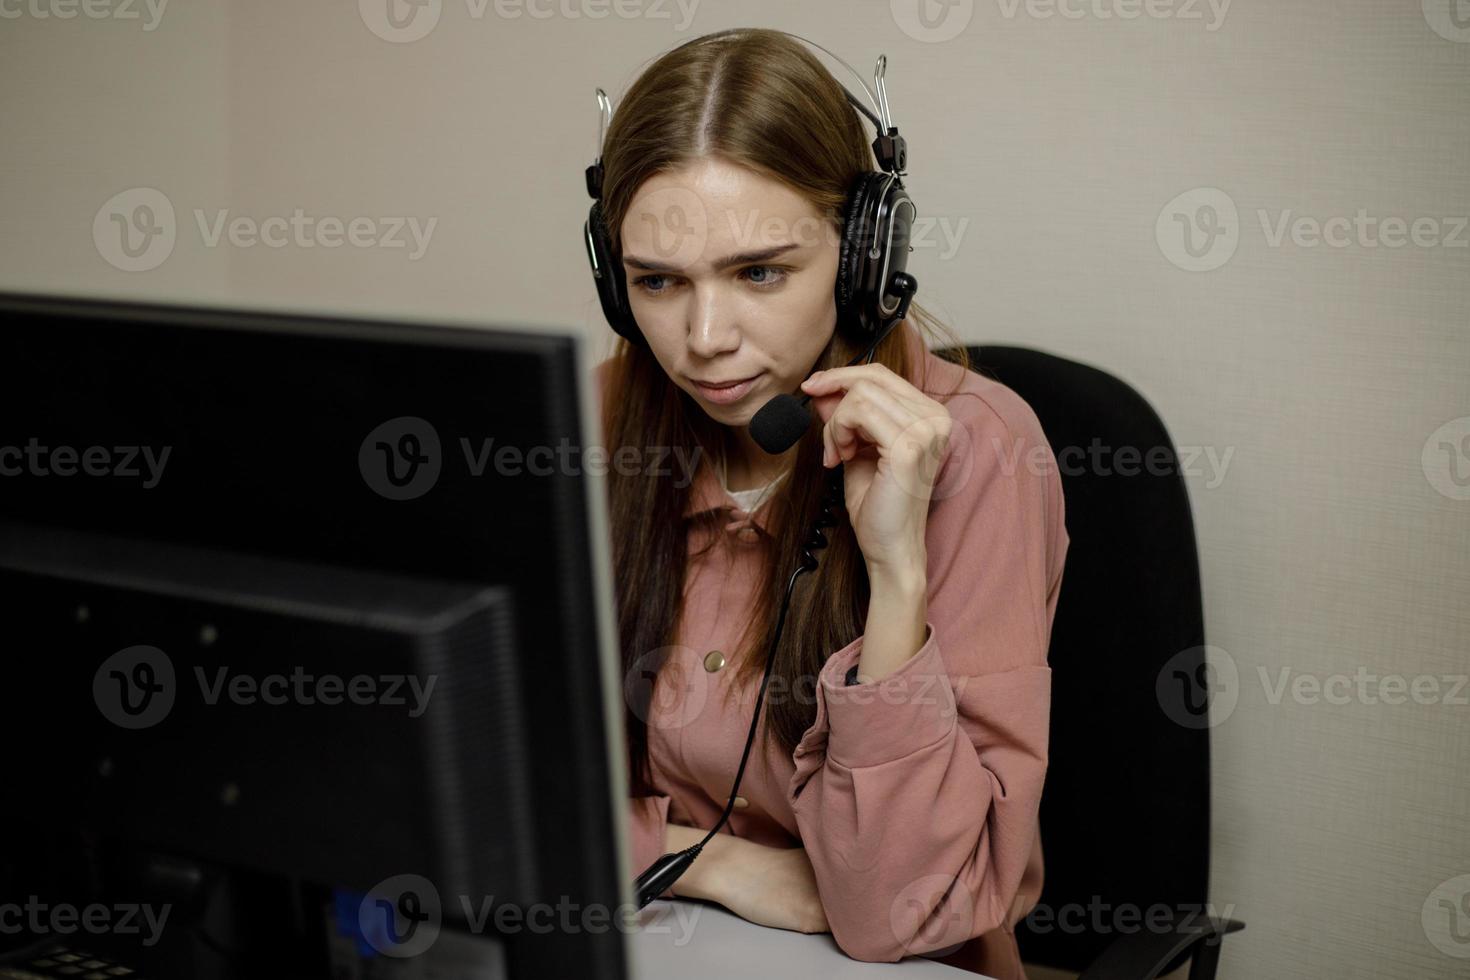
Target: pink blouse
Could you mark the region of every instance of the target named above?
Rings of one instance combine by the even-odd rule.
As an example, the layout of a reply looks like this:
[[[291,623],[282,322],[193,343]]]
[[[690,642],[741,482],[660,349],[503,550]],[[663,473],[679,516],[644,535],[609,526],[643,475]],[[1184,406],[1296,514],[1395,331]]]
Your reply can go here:
[[[855,960],[890,961],[922,954],[1000,980],[1025,979],[1012,929],[1038,901],[1043,870],[1037,815],[1047,765],[1050,673],[1046,657],[1069,539],[1056,460],[1033,411],[1013,390],[973,372],[964,372],[958,394],[944,400],[960,370],[924,348],[921,335],[904,325],[915,362],[927,363],[926,393],[946,404],[956,424],[935,482],[927,526],[927,627],[925,643],[901,668],[874,682],[846,686],[844,674],[860,659],[862,635],[832,654],[817,679],[785,695],[816,697],[816,719],[789,757],[770,739],[757,738],[726,832],[769,846],[806,848],[836,945]],[[655,684],[648,728],[653,796],[631,799],[632,866],[636,875],[663,853],[667,822],[708,830],[723,812],[749,727],[759,676],[736,691],[730,654],[751,607],[770,507],[744,513],[722,489],[712,461],[702,458],[686,509],[690,554],[682,629]],[[692,558],[718,534],[729,544]]]

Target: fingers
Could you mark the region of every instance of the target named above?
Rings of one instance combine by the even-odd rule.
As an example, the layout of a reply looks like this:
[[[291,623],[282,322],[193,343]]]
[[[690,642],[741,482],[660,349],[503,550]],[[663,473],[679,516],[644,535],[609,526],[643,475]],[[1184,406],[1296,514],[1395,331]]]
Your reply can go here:
[[[917,389],[908,381],[895,373],[884,364],[870,364],[836,368],[815,373],[802,384],[802,390],[814,397],[848,390],[859,381],[867,380],[889,391],[902,402],[910,403],[916,412],[924,414],[920,406],[942,407]]]
[[[937,404],[932,414],[917,414],[886,390],[861,382],[846,393],[824,427],[824,454],[824,466],[856,457],[861,449],[860,439],[877,447],[881,455],[905,464],[914,463],[927,454],[936,455],[941,452],[948,438],[952,422],[947,410]]]
[[[863,440],[877,446],[883,455],[907,462],[916,462],[926,454],[936,456],[941,453],[951,431],[952,419],[947,408],[924,394],[883,365],[866,365],[819,372],[802,385],[825,420],[823,431],[824,467],[855,457]]]
[[[823,427],[824,455],[823,466],[832,466],[857,456],[861,440],[879,447],[880,451],[897,446],[905,430],[918,418],[889,392],[870,383],[859,382],[846,393]]]

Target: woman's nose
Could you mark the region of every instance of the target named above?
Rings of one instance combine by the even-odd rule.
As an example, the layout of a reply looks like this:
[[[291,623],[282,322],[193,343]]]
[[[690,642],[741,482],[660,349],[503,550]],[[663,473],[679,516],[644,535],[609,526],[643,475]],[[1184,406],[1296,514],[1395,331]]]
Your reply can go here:
[[[703,358],[709,358],[738,348],[740,338],[739,329],[728,303],[723,303],[713,294],[696,292],[690,312],[687,344],[691,353]]]

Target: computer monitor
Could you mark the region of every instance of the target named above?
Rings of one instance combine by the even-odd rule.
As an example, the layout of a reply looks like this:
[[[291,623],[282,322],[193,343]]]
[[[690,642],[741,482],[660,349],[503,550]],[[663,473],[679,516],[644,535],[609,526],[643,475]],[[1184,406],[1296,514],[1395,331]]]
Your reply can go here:
[[[584,348],[573,335],[8,295],[0,305],[0,642],[9,678],[0,688],[0,737],[11,747],[0,846],[0,905],[75,941],[118,949],[124,905],[144,940],[148,896],[168,898],[174,927],[131,949],[158,975],[219,976],[319,974],[330,944],[339,976],[627,977],[624,927],[632,904],[624,822],[626,791],[603,496]],[[74,929],[57,931],[35,889],[50,889]],[[77,920],[95,909],[96,935]]]

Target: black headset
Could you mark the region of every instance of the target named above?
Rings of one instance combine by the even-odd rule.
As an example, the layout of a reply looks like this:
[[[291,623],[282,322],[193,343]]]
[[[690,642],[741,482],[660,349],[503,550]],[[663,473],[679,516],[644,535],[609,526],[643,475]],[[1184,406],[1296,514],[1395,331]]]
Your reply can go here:
[[[918,283],[906,270],[916,209],[902,181],[907,165],[906,143],[891,119],[885,88],[886,56],[879,57],[874,76],[879,116],[843,86],[848,101],[874,125],[877,134],[871,147],[882,170],[862,172],[852,183],[845,203],[839,263],[834,290],[839,330],[861,346],[870,346],[906,315]],[[624,269],[615,259],[611,235],[602,215],[603,166],[600,152],[613,109],[603,89],[597,91],[601,125],[597,161],[585,169],[586,185],[593,202],[583,230],[589,262],[604,314],[615,332],[636,345],[648,345],[632,314]],[[863,83],[856,71],[825,48],[797,35],[786,35],[830,54]],[[706,43],[719,34],[685,43]]]

